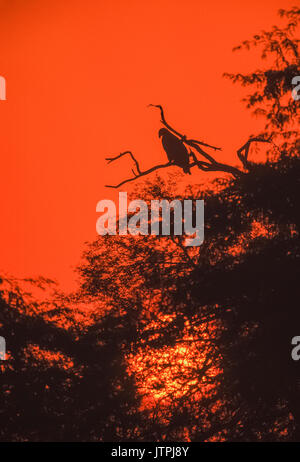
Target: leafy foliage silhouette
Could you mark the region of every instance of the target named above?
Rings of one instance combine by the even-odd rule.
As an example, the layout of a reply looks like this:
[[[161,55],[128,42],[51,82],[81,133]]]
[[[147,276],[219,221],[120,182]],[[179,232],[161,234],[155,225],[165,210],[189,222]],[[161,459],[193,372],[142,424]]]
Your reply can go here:
[[[147,201],[154,199],[203,199],[205,203],[205,239],[200,248],[184,247],[184,236],[103,236],[87,246],[79,267],[80,289],[69,296],[55,293],[50,302],[33,302],[17,285],[0,293],[0,334],[7,338],[8,361],[0,363],[4,384],[0,408],[4,423],[0,430],[1,441],[225,441],[300,441],[299,367],[291,358],[291,340],[300,324],[298,273],[300,269],[300,211],[299,206],[300,146],[297,128],[299,121],[299,104],[291,99],[289,83],[299,68],[298,41],[295,37],[300,10],[295,8],[279,12],[287,20],[287,26],[266,31],[243,43],[244,47],[260,46],[270,68],[247,75],[228,75],[232,80],[253,88],[254,93],[247,98],[247,104],[266,119],[266,130],[257,138],[271,141],[266,162],[251,162],[252,137],[239,153],[244,174],[220,178],[208,185],[193,185],[180,192],[177,176],[148,178],[133,191],[132,200],[137,195]]]

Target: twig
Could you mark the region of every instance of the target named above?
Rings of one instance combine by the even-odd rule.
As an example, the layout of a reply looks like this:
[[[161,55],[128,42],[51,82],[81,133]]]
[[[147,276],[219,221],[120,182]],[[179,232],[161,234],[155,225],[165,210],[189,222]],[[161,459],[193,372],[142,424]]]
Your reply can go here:
[[[121,152],[118,156],[111,158],[104,159],[108,161],[108,164],[121,157],[127,154],[129,154],[135,163],[137,171],[139,174],[141,173],[138,161],[136,159],[132,153],[131,151],[126,151],[122,153]]]
[[[190,139],[192,140],[187,139],[185,135],[183,135],[176,130],[168,124],[165,118],[163,109],[161,105],[159,105],[149,104],[148,107],[155,107],[160,109],[161,117],[161,123],[167,128],[175,134],[182,139],[183,142],[189,145],[198,144],[211,148],[215,150],[221,150],[221,148],[210,145],[201,141]]]
[[[266,142],[270,143],[271,142],[271,138],[267,139],[265,139],[261,137],[253,137],[255,138],[250,138],[241,148],[237,150],[237,154],[245,169],[249,168],[248,156],[251,143],[256,142]]]
[[[156,170],[168,167],[174,165],[176,165],[171,162],[168,162],[168,163],[155,166],[147,170],[143,171],[140,170],[139,164],[135,157],[134,156],[131,151],[126,151],[113,158],[106,158],[107,161],[108,159],[108,163],[110,163],[127,154],[129,154],[135,163],[137,171],[138,171],[138,175],[132,170],[134,177],[127,179],[123,181],[117,185],[106,185],[104,186],[108,188],[112,188],[116,189],[129,182],[131,182],[141,177],[149,174]]]
[[[156,105],[150,104],[149,106],[158,108],[160,110],[161,118],[161,123],[170,131],[180,138],[182,142],[192,148],[189,154],[193,161],[189,165],[190,169],[195,166],[201,170],[207,172],[223,172],[231,174],[235,177],[239,177],[244,174],[244,172],[233,166],[221,163],[217,161],[200,146],[204,146],[216,150],[221,150],[221,148],[210,145],[201,141],[186,138],[186,136],[180,133],[168,124],[165,118],[163,109],[161,105]],[[128,154],[134,162],[137,173],[132,169],[133,177],[124,180],[116,185],[106,185],[106,187],[116,189],[130,182],[134,181],[155,171],[161,169],[176,165],[174,162],[168,162],[164,164],[157,165],[147,170],[143,171],[140,168],[139,163],[131,151],[124,151],[115,157],[105,158],[110,163]],[[245,169],[249,168],[248,156],[251,143],[254,142],[271,142],[271,139],[265,139],[261,137],[255,137],[249,139],[241,148],[237,150],[237,154]],[[207,160],[199,160],[193,150],[194,150]]]

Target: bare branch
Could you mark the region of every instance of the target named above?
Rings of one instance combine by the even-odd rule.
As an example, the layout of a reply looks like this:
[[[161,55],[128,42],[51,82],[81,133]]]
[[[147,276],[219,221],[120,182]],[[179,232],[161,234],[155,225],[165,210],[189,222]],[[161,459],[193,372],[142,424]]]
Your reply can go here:
[[[225,164],[221,163],[215,161],[211,163],[203,161],[198,160],[196,156],[192,151],[190,154],[194,161],[194,162],[190,164],[190,169],[194,166],[196,166],[201,170],[208,172],[218,171],[222,172],[229,173],[236,177],[240,177],[244,173],[237,168],[230,165]]]
[[[210,145],[201,141],[195,140],[190,140],[186,138],[186,136],[181,134],[168,124],[165,118],[163,109],[161,105],[159,105],[149,104],[148,107],[155,107],[160,109],[161,117],[161,123],[172,132],[182,139],[183,142],[189,145],[199,144],[213,149],[216,150],[221,150],[221,148]]]
[[[111,158],[104,159],[108,161],[108,164],[127,154],[129,154],[135,163],[137,171],[139,174],[141,173],[138,161],[136,159],[132,153],[131,151],[126,151],[122,153],[121,152],[118,156]]]
[[[245,174],[244,172],[233,166],[221,163],[217,161],[200,146],[205,146],[217,150],[222,149],[200,141],[186,138],[186,136],[180,133],[168,124],[165,118],[163,109],[161,105],[156,105],[150,104],[150,106],[159,108],[161,115],[161,121],[163,125],[181,139],[182,142],[192,148],[189,153],[190,157],[194,160],[189,164],[189,168],[196,167],[205,172],[223,172],[231,174],[235,177],[239,177]],[[124,151],[115,157],[107,158],[105,159],[110,163],[126,155],[129,155],[135,164],[136,171],[132,168],[133,177],[124,180],[120,183],[116,185],[106,185],[106,187],[116,189],[130,182],[134,181],[155,171],[161,169],[176,165],[174,162],[169,162],[151,167],[150,169],[143,171],[140,168],[139,163],[131,151]],[[237,150],[237,155],[245,169],[249,169],[248,154],[252,142],[272,142],[272,139],[266,139],[260,136],[260,137],[251,137],[241,148]],[[199,160],[194,151],[200,154],[206,160]]]
[[[106,185],[104,186],[108,188],[112,188],[116,189],[127,183],[131,182],[138,179],[139,178],[149,174],[159,169],[166,168],[170,166],[172,166],[176,165],[171,162],[168,162],[168,163],[155,166],[147,170],[143,171],[139,170],[139,174],[137,175],[133,172],[135,176],[131,178],[127,179],[123,181],[117,185]],[[117,158],[120,157],[119,155]]]
[[[264,142],[271,143],[271,138],[267,139],[260,137],[253,137],[255,138],[250,138],[241,148],[237,150],[237,154],[245,169],[249,168],[248,156],[251,143],[256,142]]]
[[[197,166],[200,170],[214,172],[212,171],[217,171],[229,173],[236,177],[244,174],[240,170],[232,166],[216,162],[212,163],[201,161],[197,159],[194,153],[191,154],[194,160],[194,162],[190,164],[190,168]],[[157,170],[165,168],[172,166],[177,166],[172,162],[168,162],[168,163],[157,165],[147,170],[143,171],[139,169],[139,173],[137,176],[133,170],[134,177],[126,179],[120,183],[116,185],[105,185],[105,187],[110,188],[116,189],[122,186],[127,183],[134,181],[141,177],[145,176]],[[120,155],[110,161],[115,160],[121,156]],[[131,156],[133,159],[134,157],[132,154]]]

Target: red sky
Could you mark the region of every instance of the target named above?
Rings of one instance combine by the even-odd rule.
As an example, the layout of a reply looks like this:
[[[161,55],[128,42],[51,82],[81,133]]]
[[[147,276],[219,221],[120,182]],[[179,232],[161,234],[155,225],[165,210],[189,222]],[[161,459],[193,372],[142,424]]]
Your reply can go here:
[[[234,1],[168,0],[0,0],[0,74],[7,80],[7,101],[0,101],[1,145],[1,210],[0,269],[18,277],[42,275],[57,279],[66,288],[71,288],[74,280],[73,268],[79,261],[84,242],[95,238],[96,204],[101,199],[116,198],[118,192],[105,189],[104,184],[117,182],[131,174],[127,161],[107,167],[104,158],[130,148],[141,161],[142,168],[151,166],[165,159],[158,137],[159,113],[146,107],[150,103],[163,105],[169,122],[187,135],[224,148],[217,158],[230,163],[236,163],[234,152],[252,134],[262,129],[261,121],[253,119],[240,102],[243,91],[222,77],[223,72],[247,72],[259,67],[258,55],[245,52],[232,54],[232,48],[258,31],[280,23],[276,10],[293,6],[296,0],[253,0],[249,2]],[[200,178],[195,172],[192,181]],[[121,190],[131,191],[129,186]]]

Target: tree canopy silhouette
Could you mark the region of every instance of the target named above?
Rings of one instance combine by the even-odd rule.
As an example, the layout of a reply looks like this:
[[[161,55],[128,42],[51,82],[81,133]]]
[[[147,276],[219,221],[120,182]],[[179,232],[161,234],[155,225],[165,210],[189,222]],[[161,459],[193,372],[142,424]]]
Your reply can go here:
[[[279,12],[287,21],[287,26],[266,31],[243,43],[243,47],[261,46],[269,67],[248,75],[227,75],[230,79],[254,89],[246,104],[267,121],[264,132],[250,139],[237,153],[242,163],[241,170],[221,164],[212,158],[194,159],[195,167],[229,174],[208,184],[187,186],[180,191],[178,176],[147,178],[131,194],[149,202],[153,199],[203,199],[205,203],[205,241],[200,247],[185,247],[184,236],[102,236],[87,246],[78,269],[80,287],[77,292],[68,296],[55,292],[50,301],[34,302],[16,285],[0,293],[0,324],[7,341],[8,361],[0,363],[4,385],[0,408],[5,424],[0,430],[1,441],[300,441],[299,369],[291,357],[291,340],[300,324],[298,273],[300,269],[300,211],[299,207],[300,147],[297,125],[299,121],[299,104],[291,98],[291,79],[299,70],[298,41],[295,37],[300,9]],[[251,159],[251,144],[258,140],[269,140],[268,159],[254,163]],[[186,144],[204,157],[206,143],[186,139],[176,131]],[[128,152],[136,166],[135,176],[122,184],[157,170],[159,165],[143,173],[134,155]],[[170,129],[160,106],[163,125]],[[39,281],[42,286],[50,281]]]

